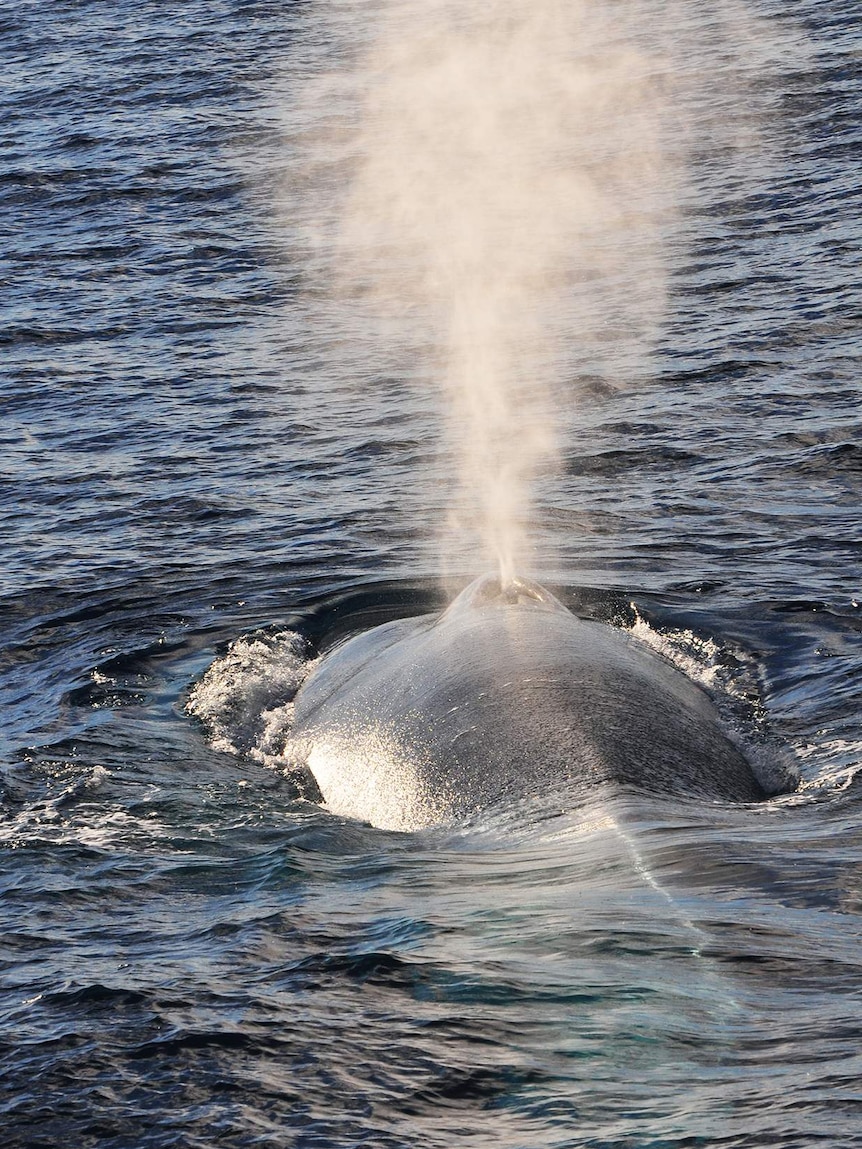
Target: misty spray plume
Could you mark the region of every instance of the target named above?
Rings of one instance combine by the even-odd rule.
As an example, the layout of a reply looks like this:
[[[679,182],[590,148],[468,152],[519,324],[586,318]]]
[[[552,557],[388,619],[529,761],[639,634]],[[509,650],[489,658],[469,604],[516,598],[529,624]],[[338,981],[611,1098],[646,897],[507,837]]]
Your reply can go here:
[[[379,319],[387,321],[388,354],[398,344],[404,373],[419,379],[419,360],[441,388],[458,478],[443,536],[443,575],[468,565],[497,566],[504,582],[535,567],[531,530],[537,482],[556,466],[555,412],[572,403],[572,381],[580,375],[601,377],[647,353],[661,315],[664,290],[660,236],[674,193],[685,123],[664,44],[675,35],[686,45],[670,5],[577,0],[343,0],[328,6],[308,44],[308,76],[303,82],[303,130],[294,133],[297,156],[291,212],[306,228],[306,267],[322,276],[349,319],[343,340]],[[671,163],[666,143],[671,124],[676,160]]]

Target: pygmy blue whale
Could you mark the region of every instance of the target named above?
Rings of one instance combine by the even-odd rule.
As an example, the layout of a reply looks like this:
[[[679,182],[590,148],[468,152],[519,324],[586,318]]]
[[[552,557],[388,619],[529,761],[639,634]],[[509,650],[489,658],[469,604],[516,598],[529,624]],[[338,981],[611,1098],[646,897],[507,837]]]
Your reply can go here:
[[[495,577],[486,575],[464,590],[442,614],[390,622],[352,638],[324,655],[297,694],[288,757],[310,770],[329,810],[387,828],[412,829],[473,814],[501,802],[507,803],[545,792],[582,794],[611,785],[710,800],[752,803],[768,796],[744,754],[727,733],[707,692],[631,633],[575,616],[541,585],[520,579],[503,588]]]

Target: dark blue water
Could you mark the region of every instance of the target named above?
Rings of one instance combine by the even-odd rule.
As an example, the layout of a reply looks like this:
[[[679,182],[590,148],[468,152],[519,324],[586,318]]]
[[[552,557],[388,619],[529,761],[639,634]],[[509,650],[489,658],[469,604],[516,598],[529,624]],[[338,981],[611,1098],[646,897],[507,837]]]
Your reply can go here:
[[[290,241],[279,197],[292,172],[290,91],[332,65],[313,4],[237,1],[0,3],[2,290],[0,297],[0,695],[2,699],[0,1141],[7,1146],[199,1146],[792,1147],[861,1145],[862,839],[858,769],[862,755],[862,536],[859,8],[852,2],[752,3],[759,38],[719,55],[713,17],[691,4],[688,29],[713,65],[712,113],[740,102],[758,130],[737,149],[706,135],[698,142],[664,252],[671,302],[645,366],[611,354],[558,382],[564,466],[541,480],[535,516],[542,575],[581,612],[637,625],[711,689],[751,740],[779,739],[801,770],[799,792],[756,808],[703,807],[619,793],[580,810],[523,809],[407,835],[338,820],[310,802],[250,744],[229,754],[185,710],[189,689],[232,642],[261,631],[265,672],[285,630],[320,635],[439,605],[437,527],[453,494],[439,399],[359,334],[347,354],[327,336],[327,309]],[[373,33],[372,6],[349,11],[359,37]]]

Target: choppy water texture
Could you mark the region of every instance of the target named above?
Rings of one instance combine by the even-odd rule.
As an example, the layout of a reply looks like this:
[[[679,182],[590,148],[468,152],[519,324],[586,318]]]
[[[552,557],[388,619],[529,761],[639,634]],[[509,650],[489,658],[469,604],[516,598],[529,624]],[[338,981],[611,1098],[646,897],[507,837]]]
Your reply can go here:
[[[271,670],[286,631],[305,633],[311,652],[326,635],[439,605],[437,546],[453,473],[427,365],[397,372],[369,333],[333,325],[275,205],[291,171],[289,85],[330,66],[314,5],[284,2],[0,4],[2,291],[0,537],[2,549],[2,959],[0,1121],[4,1146],[352,1146],[636,1147],[860,1145],[862,957],[860,635],[860,20],[855,3],[751,4],[761,41],[746,97],[759,118],[757,136],[731,152],[702,141],[663,251],[671,298],[656,347],[636,367],[611,327],[602,359],[558,379],[564,467],[543,478],[537,498],[538,552],[554,556],[539,574],[580,611],[633,625],[711,686],[752,739],[770,731],[794,752],[803,778],[799,793],[751,809],[615,795],[573,811],[536,806],[406,835],[339,820],[308,801],[267,760],[256,732],[232,754],[184,711],[189,688],[232,643],[260,632],[259,665]],[[715,53],[714,112],[733,97],[735,55]],[[713,9],[690,4],[689,25],[713,43]]]

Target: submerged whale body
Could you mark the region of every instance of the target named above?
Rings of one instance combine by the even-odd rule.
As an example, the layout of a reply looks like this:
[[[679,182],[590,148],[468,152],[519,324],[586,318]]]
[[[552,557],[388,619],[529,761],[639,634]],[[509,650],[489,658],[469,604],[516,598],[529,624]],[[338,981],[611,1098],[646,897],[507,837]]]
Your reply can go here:
[[[393,829],[410,829],[467,816],[496,804],[548,792],[584,793],[607,784],[625,784],[654,792],[747,803],[767,797],[745,757],[723,730],[716,709],[705,691],[632,635],[604,624],[577,618],[540,585],[520,579],[504,588],[488,575],[469,586],[441,615],[395,621],[356,636],[325,655],[296,695],[290,758],[310,771],[331,811]]]

